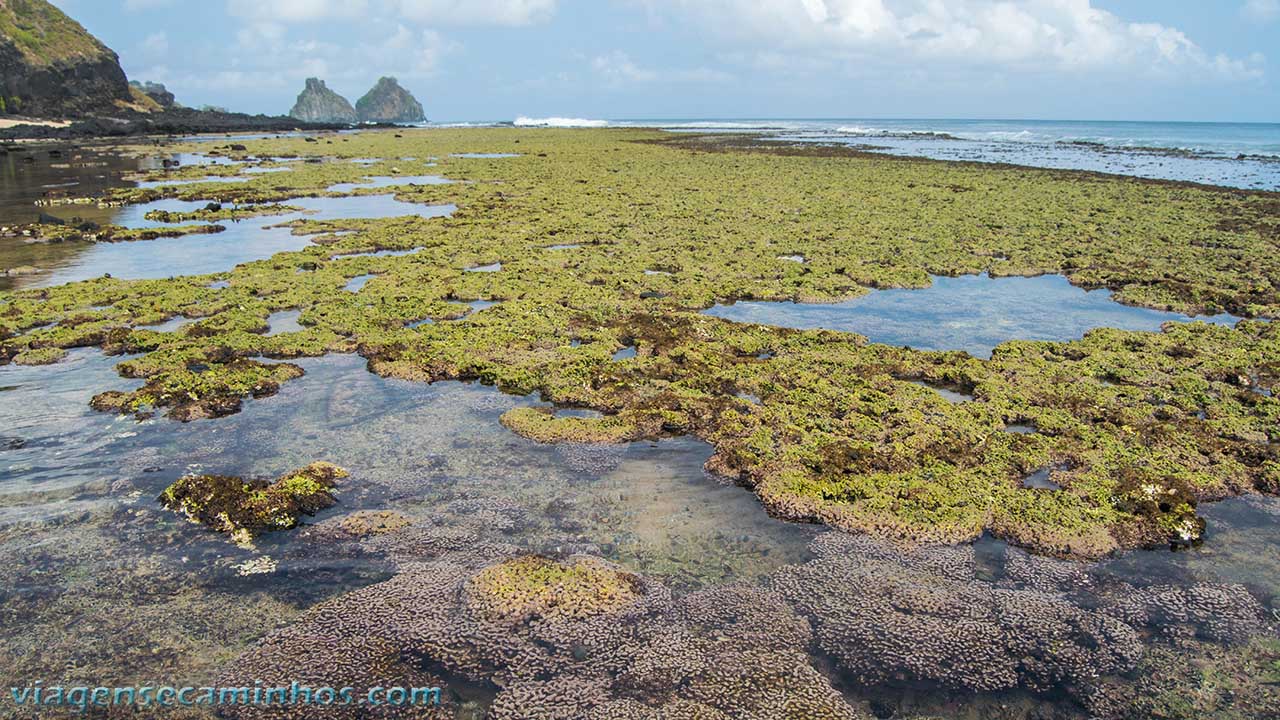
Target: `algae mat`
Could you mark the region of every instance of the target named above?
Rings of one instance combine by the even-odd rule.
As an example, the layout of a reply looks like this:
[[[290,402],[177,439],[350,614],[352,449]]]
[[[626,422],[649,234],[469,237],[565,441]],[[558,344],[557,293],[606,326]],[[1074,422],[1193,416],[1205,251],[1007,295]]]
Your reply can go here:
[[[1269,318],[1280,312],[1280,196],[1056,171],[876,157],[838,148],[789,145],[736,136],[705,138],[632,130],[429,129],[254,140],[213,150],[234,160],[291,167],[236,183],[205,182],[114,191],[111,201],[210,200],[247,206],[392,191],[401,202],[458,206],[453,216],[293,221],[293,232],[316,236],[312,245],[213,274],[154,280],[107,278],[0,295],[0,362],[55,363],[72,346],[135,354],[117,369],[142,387],[97,395],[94,407],[144,415],[163,410],[179,420],[233,414],[247,397],[265,398],[303,371],[286,359],[356,350],[375,373],[415,380],[474,379],[603,415],[565,417],[545,408],[516,408],[502,419],[515,432],[543,441],[612,442],[676,435],[697,435],[716,449],[707,466],[752,488],[772,514],[891,537],[952,542],[991,533],[1042,553],[1094,557],[1122,547],[1196,541],[1204,531],[1196,503],[1243,492],[1280,492],[1280,405],[1271,392],[1280,373],[1280,337]],[[1074,342],[1012,341],[996,347],[990,359],[872,344],[857,335],[740,324],[699,314],[704,307],[735,300],[835,301],[877,288],[926,286],[930,276],[983,273],[999,276],[1060,273],[1082,287],[1108,287],[1121,302],[1186,313],[1231,313],[1246,318],[1235,327],[1173,322],[1157,333],[1099,329]],[[331,191],[334,184],[430,172],[456,182]],[[296,310],[302,331],[267,335],[269,315]],[[173,180],[237,174],[239,164],[171,173]],[[954,404],[913,380],[969,392],[975,401]],[[1055,490],[1025,488],[1022,478],[1050,467]],[[171,333],[143,328],[177,315],[198,319]],[[214,235],[188,236],[194,253]],[[356,293],[345,286],[360,276],[373,276]],[[414,250],[406,255],[352,255],[382,250]],[[498,303],[473,315],[475,299]]]

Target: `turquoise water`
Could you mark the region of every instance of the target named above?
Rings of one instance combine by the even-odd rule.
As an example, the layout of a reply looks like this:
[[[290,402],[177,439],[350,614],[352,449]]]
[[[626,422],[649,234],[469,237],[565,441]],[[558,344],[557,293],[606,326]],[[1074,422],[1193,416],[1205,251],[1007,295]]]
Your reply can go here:
[[[1063,275],[993,278],[984,274],[954,277],[934,276],[930,288],[874,291],[857,299],[831,304],[750,301],[712,307],[705,313],[735,321],[807,329],[827,329],[862,334],[873,342],[931,350],[962,350],[986,359],[997,344],[1014,339],[1062,341],[1077,339],[1090,329],[1100,327],[1154,331],[1164,322],[1192,320],[1181,314],[1123,305],[1113,300],[1108,290],[1087,291],[1071,285]],[[1220,324],[1234,324],[1239,318],[1225,314],[1195,319]]]

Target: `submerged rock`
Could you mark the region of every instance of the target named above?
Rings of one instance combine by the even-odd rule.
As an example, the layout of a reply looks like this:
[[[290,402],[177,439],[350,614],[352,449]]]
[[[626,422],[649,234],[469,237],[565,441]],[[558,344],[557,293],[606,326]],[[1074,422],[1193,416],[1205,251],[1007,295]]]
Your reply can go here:
[[[345,98],[328,88],[323,80],[316,78],[306,78],[304,90],[297,96],[295,104],[289,113],[290,117],[309,122],[357,122],[357,113]]]
[[[368,92],[357,101],[355,107],[359,120],[365,122],[379,122],[402,123],[422,122],[426,119],[422,106],[409,92],[399,85],[395,77],[382,77]]]
[[[442,685],[453,689],[478,680],[498,690],[485,716],[497,720],[524,718],[815,718],[853,720],[865,717],[842,699],[802,649],[813,639],[808,625],[773,592],[735,585],[675,598],[664,586],[595,557],[571,556],[561,560],[519,554],[516,548],[472,542],[427,562],[409,564],[394,578],[318,605],[231,664],[220,679],[231,686],[260,680],[264,686],[286,686],[291,682],[348,685],[362,690],[372,685]],[[260,708],[228,708],[234,718],[360,718],[351,707]],[[441,707],[396,709],[385,717],[456,717],[460,699],[447,691]]]
[[[219,532],[229,534],[238,542],[246,542],[262,532],[294,528],[302,515],[311,515],[336,503],[333,491],[337,480],[349,476],[346,470],[327,462],[316,462],[274,480],[245,480],[236,476],[204,475],[184,476],[168,487],[159,497],[161,504]]]

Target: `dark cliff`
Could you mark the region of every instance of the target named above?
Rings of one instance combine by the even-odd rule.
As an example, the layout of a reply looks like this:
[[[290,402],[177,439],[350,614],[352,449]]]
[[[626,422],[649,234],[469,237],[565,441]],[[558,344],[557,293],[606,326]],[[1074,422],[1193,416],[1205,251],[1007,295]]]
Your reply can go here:
[[[127,80],[115,54],[80,25],[45,0],[0,0],[0,99],[3,113],[42,117],[74,117],[103,112],[115,112],[132,99]]]

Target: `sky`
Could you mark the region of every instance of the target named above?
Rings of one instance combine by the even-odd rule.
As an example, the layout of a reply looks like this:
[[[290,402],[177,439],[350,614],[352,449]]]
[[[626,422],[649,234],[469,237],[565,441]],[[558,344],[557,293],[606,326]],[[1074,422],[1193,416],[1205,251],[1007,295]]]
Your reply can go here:
[[[382,75],[393,75],[421,101],[432,121],[501,121],[518,117],[647,118],[967,118],[1280,122],[1280,0],[52,0],[118,53],[129,79],[163,82],[185,106],[215,105],[238,111],[284,114],[309,76],[319,77],[354,103]]]

